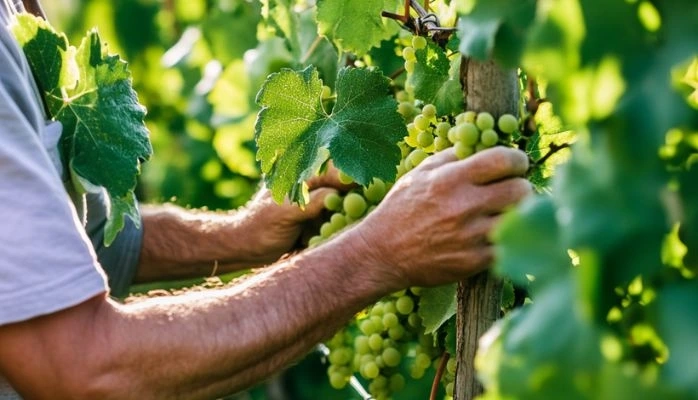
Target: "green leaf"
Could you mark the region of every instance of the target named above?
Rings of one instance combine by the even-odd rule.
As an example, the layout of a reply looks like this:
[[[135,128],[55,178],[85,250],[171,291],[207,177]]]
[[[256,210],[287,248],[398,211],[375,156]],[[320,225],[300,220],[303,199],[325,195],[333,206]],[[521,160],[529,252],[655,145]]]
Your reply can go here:
[[[382,10],[393,12],[398,11],[400,4],[405,4],[398,0],[354,0],[350,2],[343,0],[318,0],[317,7],[318,32],[332,40],[341,52],[352,52],[359,56],[363,55],[383,40],[390,38],[398,32],[400,26],[390,19],[381,17]]]
[[[362,185],[366,185],[376,177],[388,182],[394,180],[401,153],[396,143],[407,134],[402,118],[397,112],[397,103],[389,93],[389,81],[378,71],[345,68],[339,71],[336,83],[337,100],[330,115],[323,109],[321,101],[321,82],[315,69],[310,67],[298,72],[287,70],[271,75],[257,96],[257,103],[262,107],[255,126],[255,136],[259,150],[257,156],[274,199],[281,202],[286,195],[293,201],[303,204],[306,202],[307,189],[304,182],[318,171],[321,165],[331,157],[335,165]]]
[[[463,108],[463,93],[459,78],[460,57],[455,57],[452,65],[443,50],[433,42],[429,41],[428,46],[415,52],[417,59],[414,71],[409,77],[408,82],[414,89],[415,97],[427,103],[435,104],[439,115],[462,112]]]
[[[447,321],[456,314],[457,306],[457,283],[431,288],[423,288],[421,294],[419,302],[418,314],[422,319],[422,323],[427,334],[435,332]]]
[[[126,63],[117,56],[109,56],[96,31],[89,32],[77,50],[66,50],[67,41],[45,22],[30,15],[21,15],[18,21],[19,27],[15,28],[33,71],[39,71],[37,79],[42,90],[51,116],[63,124],[63,134],[59,143],[64,166],[69,169],[73,184],[79,192],[105,189],[111,203],[105,230],[105,244],[109,246],[124,225],[124,217],[128,216],[139,226],[140,220],[134,193],[141,162],[147,160],[152,152],[148,131],[144,123],[145,109],[138,101],[137,96],[131,85],[131,76]],[[50,60],[50,68],[43,70],[46,60]],[[33,37],[28,32],[37,32]]]
[[[515,284],[526,286],[529,282],[527,275],[535,276],[535,287],[540,287],[570,270],[571,262],[564,246],[560,241],[560,234],[555,215],[556,211],[551,198],[543,196],[532,196],[525,200],[517,209],[504,215],[501,222],[493,234],[493,239],[496,244],[496,271],[510,278]]]
[[[698,334],[698,313],[695,306],[698,302],[698,284],[694,282],[672,284],[664,288],[658,293],[657,302],[653,309],[657,323],[658,332],[669,349],[670,356],[661,373],[665,379],[676,387],[689,392],[691,398],[698,398],[698,371],[695,367],[695,361],[698,357],[698,349],[695,345],[695,339]]]
[[[261,19],[260,6],[259,2],[252,2],[237,0],[231,10],[225,11],[215,8],[211,15],[207,17],[202,25],[203,35],[210,47],[214,57],[225,65],[242,57],[247,50],[256,46],[258,41],[256,36],[257,26]]]
[[[536,13],[536,0],[489,0],[485,1],[479,0],[469,14],[462,16],[459,23],[460,49],[463,54],[483,61],[494,55],[503,64],[510,67],[516,66],[520,58],[528,32],[528,28],[534,20]]]

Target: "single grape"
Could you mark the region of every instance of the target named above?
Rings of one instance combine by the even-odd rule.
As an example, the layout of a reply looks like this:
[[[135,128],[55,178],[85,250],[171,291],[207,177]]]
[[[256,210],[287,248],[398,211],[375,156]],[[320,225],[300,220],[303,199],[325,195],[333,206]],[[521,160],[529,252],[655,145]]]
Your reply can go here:
[[[361,322],[359,326],[360,331],[365,335],[368,336],[376,332],[374,325],[370,320],[371,319],[366,319]]]
[[[434,139],[433,135],[429,132],[425,131],[423,131],[418,134],[417,141],[417,142],[421,148],[426,148],[430,146],[434,143]]]
[[[363,377],[367,379],[372,379],[376,378],[379,374],[380,370],[378,366],[375,362],[368,362],[370,363],[363,364],[360,372]]]
[[[385,313],[382,318],[383,325],[384,327],[389,329],[399,325],[399,320],[396,314],[392,313]]]
[[[402,90],[401,90],[397,92],[395,96],[396,100],[400,102],[405,102],[409,101],[409,95],[406,91]]]
[[[431,360],[429,356],[427,354],[423,353],[419,353],[415,358],[415,365],[423,369],[428,369],[431,365]]]
[[[413,122],[415,126],[415,127],[421,131],[426,131],[429,126],[429,119],[428,119],[421,114],[416,116]]]
[[[321,95],[321,99],[327,99],[331,97],[332,93],[331,89],[329,86],[323,85],[322,88]]]
[[[415,167],[419,165],[428,155],[427,153],[422,150],[418,149],[414,149],[410,154],[407,159],[409,163],[412,167]]]
[[[348,175],[342,171],[340,169],[338,176],[338,180],[343,184],[351,184],[354,182],[353,178]]]
[[[337,232],[344,228],[347,224],[346,219],[344,215],[340,213],[334,213],[331,217],[329,222],[333,228],[334,232]]]
[[[456,373],[457,365],[457,360],[455,357],[451,357],[447,362],[447,364],[446,368],[447,372],[451,374],[455,374]]]
[[[389,386],[391,391],[396,392],[400,391],[400,390],[404,389],[406,383],[405,379],[403,375],[399,373],[397,373],[392,375],[389,379]]]
[[[388,333],[389,337],[394,340],[399,340],[404,336],[405,332],[404,326],[398,325],[391,328],[389,328]]]
[[[450,128],[447,135],[448,140],[452,143],[457,143],[455,142],[460,141],[458,139],[456,127],[455,126],[451,128]]]
[[[448,132],[451,127],[451,125],[447,122],[440,122],[436,125],[435,132],[438,137],[440,137],[446,139],[448,136]]]
[[[393,315],[396,311],[395,302],[391,300],[389,301],[385,301],[384,304],[384,313],[393,313]]]
[[[469,146],[473,146],[479,142],[480,138],[480,132],[474,124],[467,122],[456,126],[456,133],[455,133],[457,141],[461,142],[465,145]]]
[[[401,354],[396,348],[392,347],[388,347],[383,350],[382,355],[383,360],[388,367],[394,367],[400,364],[401,358]]]
[[[407,61],[415,61],[416,59],[415,52],[415,48],[411,47],[405,47],[402,52],[402,57]]]
[[[514,115],[510,114],[504,114],[499,117],[497,124],[501,132],[508,134],[512,134],[518,127],[518,120]]]
[[[308,240],[308,247],[314,247],[321,243],[325,239],[320,235],[315,235]]]
[[[381,179],[375,178],[371,184],[363,190],[364,196],[368,201],[374,204],[378,203],[382,200],[385,195],[387,190],[385,183]]]
[[[398,105],[398,113],[399,113],[405,118],[411,118],[415,113],[415,108],[413,104],[409,102],[400,102]]]
[[[383,345],[383,340],[380,334],[376,333],[372,333],[374,334],[370,335],[368,343],[370,348],[375,351],[380,351]]]
[[[485,112],[481,112],[477,114],[475,122],[478,128],[482,131],[489,129],[493,129],[495,124],[494,118],[491,113]]]
[[[480,141],[484,146],[489,147],[495,146],[499,139],[497,132],[492,129],[488,129],[484,130],[481,134]]]
[[[421,319],[417,313],[413,312],[408,315],[408,324],[410,327],[417,328],[421,326]]]
[[[445,149],[450,147],[451,146],[451,142],[447,139],[440,137],[436,137],[434,140],[434,147],[437,152],[440,151],[445,150]]]
[[[412,39],[412,47],[417,50],[426,48],[427,44],[427,39],[421,36],[414,36]]]
[[[413,73],[415,68],[415,61],[413,60],[409,61],[405,61],[404,66],[405,71],[409,74]]]
[[[364,198],[360,194],[352,192],[346,195],[344,199],[343,204],[344,210],[347,216],[353,218],[358,218],[362,216],[366,210],[367,204]]]
[[[446,386],[445,389],[447,396],[451,396],[452,397],[454,393],[454,384],[453,382],[449,382]]]
[[[343,389],[347,384],[349,380],[348,377],[340,373],[334,373],[329,375],[329,381],[332,388],[339,390],[339,389]]]
[[[468,146],[464,144],[465,143],[459,141],[454,144],[454,150],[457,157],[462,160],[470,156],[475,153],[475,148],[474,150],[473,146]]]
[[[422,111],[422,115],[428,119],[434,118],[436,115],[436,107],[432,104],[427,104],[423,106]]]
[[[337,211],[341,210],[342,204],[342,199],[340,195],[336,193],[329,193],[324,199],[324,204],[325,208],[331,211]]]
[[[326,239],[333,235],[335,232],[331,223],[329,222],[324,222],[320,228],[320,235],[324,238]]]
[[[354,348],[357,354],[368,354],[371,350],[369,344],[369,338],[368,336],[360,335],[361,336],[357,336],[354,340]]]
[[[411,313],[413,311],[414,307],[414,303],[413,299],[409,296],[403,296],[399,298],[398,298],[396,302],[396,306],[397,310],[400,314],[407,315]]]
[[[344,347],[340,347],[330,353],[329,358],[329,363],[337,365],[343,365],[348,364],[351,360],[353,355],[349,349]]]

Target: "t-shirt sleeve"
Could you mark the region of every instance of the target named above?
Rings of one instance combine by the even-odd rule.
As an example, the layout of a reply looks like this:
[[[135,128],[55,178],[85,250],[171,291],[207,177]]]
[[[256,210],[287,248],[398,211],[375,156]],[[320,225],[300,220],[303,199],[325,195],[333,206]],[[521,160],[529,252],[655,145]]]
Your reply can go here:
[[[11,57],[5,41],[0,40],[0,325],[16,322],[51,313],[76,305],[107,290],[106,279],[58,174],[53,166],[40,138],[42,126],[38,126],[29,116],[37,111],[22,109],[31,93],[22,88],[23,77],[11,71],[18,66]]]

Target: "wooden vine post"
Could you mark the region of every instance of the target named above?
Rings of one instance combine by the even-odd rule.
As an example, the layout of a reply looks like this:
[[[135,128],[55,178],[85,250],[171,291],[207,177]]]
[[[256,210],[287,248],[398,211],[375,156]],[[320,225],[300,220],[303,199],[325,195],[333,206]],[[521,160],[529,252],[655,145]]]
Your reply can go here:
[[[458,364],[454,389],[454,400],[472,400],[483,391],[476,377],[474,365],[474,359],[478,346],[479,339],[499,317],[502,286],[502,281],[488,272],[483,272],[459,284],[458,292],[457,333],[457,350],[456,355]],[[463,57],[460,74],[464,90],[466,109],[476,111],[488,111],[496,118],[505,113],[509,113],[518,116],[519,85],[516,70],[503,70],[492,61],[481,62]]]

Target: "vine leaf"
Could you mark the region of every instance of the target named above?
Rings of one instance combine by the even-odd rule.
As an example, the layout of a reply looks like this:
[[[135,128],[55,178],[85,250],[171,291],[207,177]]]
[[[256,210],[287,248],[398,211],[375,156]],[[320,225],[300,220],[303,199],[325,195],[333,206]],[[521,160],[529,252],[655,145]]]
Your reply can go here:
[[[359,56],[363,55],[375,46],[379,45],[381,41],[389,38],[396,34],[400,26],[391,20],[381,17],[381,11],[397,11],[402,2],[398,0],[356,0],[349,2],[345,0],[319,0],[317,4],[317,10],[318,32],[332,40],[341,52],[347,51],[352,52]]]
[[[429,42],[427,48],[416,50],[415,54],[417,59],[414,71],[410,76],[408,81],[415,91],[415,97],[427,103],[434,104],[439,115],[452,113],[457,114],[463,110],[463,91],[459,81],[460,57],[456,57],[452,65],[443,50],[433,42]]]
[[[456,283],[432,288],[426,288],[422,289],[419,305],[418,313],[422,320],[423,325],[427,334],[435,332],[455,314],[457,309],[457,285]]]
[[[126,63],[117,56],[107,55],[107,50],[96,31],[89,32],[77,49],[69,45],[65,36],[56,32],[48,23],[28,14],[19,15],[13,30],[29,61],[52,118],[61,122],[63,126],[63,132],[60,142],[60,151],[64,167],[68,168],[74,186],[79,193],[106,190],[110,201],[110,209],[105,228],[105,245],[110,245],[124,225],[124,217],[129,216],[138,227],[140,220],[134,194],[141,163],[149,158],[152,152],[148,131],[144,123],[145,109],[139,102],[131,84],[131,76]]]
[[[462,16],[459,24],[460,50],[465,55],[484,60],[493,55],[501,62],[508,66],[516,66],[523,51],[529,25],[535,20],[536,10],[536,0],[492,0],[478,2],[470,14]]]
[[[265,174],[265,180],[275,200],[281,202],[286,195],[293,201],[304,205],[307,201],[307,187],[304,182],[316,173],[331,156],[335,166],[350,176],[359,184],[366,185],[376,178],[392,182],[396,175],[396,166],[400,160],[400,151],[397,142],[407,134],[402,117],[397,112],[397,103],[389,93],[389,80],[376,70],[344,68],[339,71],[336,82],[337,100],[330,115],[326,113],[321,102],[322,83],[315,68],[309,67],[299,72],[287,70],[269,76],[257,97],[257,103],[262,107],[255,126],[255,136],[258,147],[257,157]]]

